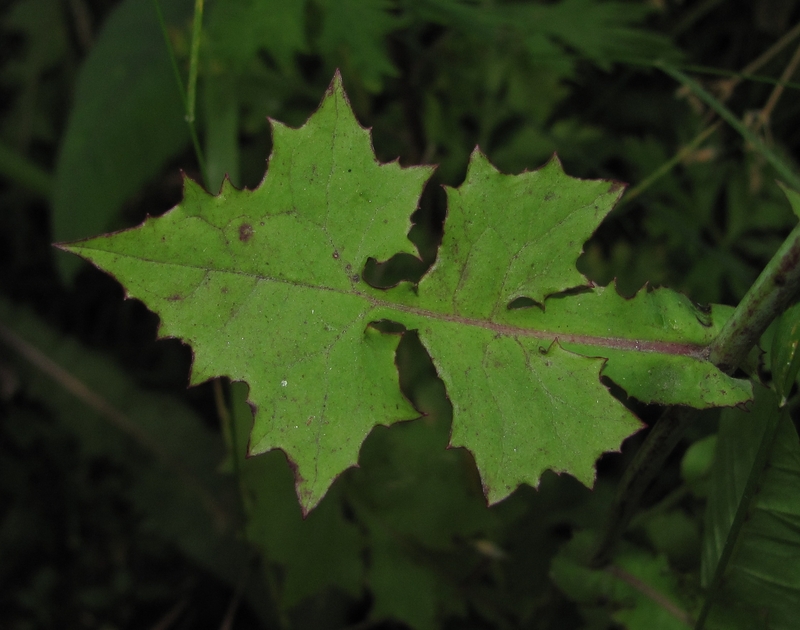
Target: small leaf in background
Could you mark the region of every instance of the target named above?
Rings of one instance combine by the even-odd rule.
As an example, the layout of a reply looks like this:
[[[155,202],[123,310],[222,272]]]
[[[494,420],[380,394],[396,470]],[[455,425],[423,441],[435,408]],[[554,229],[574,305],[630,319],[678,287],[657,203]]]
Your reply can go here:
[[[278,583],[277,597],[281,608],[287,610],[302,603],[304,599],[328,588],[335,587],[354,596],[359,594],[364,572],[361,556],[362,550],[361,536],[356,524],[344,517],[340,490],[329,493],[318,508],[304,519],[294,491],[292,475],[281,452],[274,452],[255,458],[246,458],[249,432],[253,421],[252,409],[247,404],[247,386],[243,383],[231,383],[230,392],[235,456],[238,461],[238,471],[234,465],[234,474],[238,476],[245,509],[247,540],[260,549],[268,583]]]
[[[681,462],[681,476],[696,497],[706,497],[709,491],[711,472],[714,461],[714,456],[717,440],[717,435],[711,435],[692,444],[687,450]]]
[[[765,388],[757,387],[755,403],[750,413],[731,408],[722,412],[707,513],[706,532],[701,566],[704,586],[711,589],[706,607],[710,606],[709,628],[717,615],[733,602],[740,609],[776,630],[789,630],[797,627],[797,605],[800,599],[800,452],[798,434],[786,411],[778,413],[776,396]]]
[[[530,3],[520,3],[507,7],[509,24],[528,31],[533,35],[540,33],[563,46],[569,46],[602,68],[609,69],[612,63],[633,58],[652,58],[676,55],[673,46],[666,38],[633,26],[637,22],[641,22],[652,9],[649,5],[618,2],[595,2],[591,0],[564,0],[560,2],[550,4]],[[582,15],[580,22],[574,19],[574,15]]]
[[[455,612],[451,609],[462,605],[462,599],[470,600],[469,581],[485,562],[485,557],[467,543],[494,523],[495,516],[487,507],[469,459],[464,451],[446,448],[449,426],[447,417],[428,416],[424,420],[378,429],[369,436],[363,449],[359,469],[350,473],[348,497],[371,545],[366,578],[375,599],[373,618],[401,620],[415,628],[432,629],[441,627],[441,619]],[[430,558],[436,558],[444,571],[430,571]]]
[[[221,64],[228,71],[238,74],[249,64],[253,62],[260,51],[267,51],[282,68],[287,69],[293,64],[295,55],[308,49],[304,32],[306,0],[227,0],[223,2],[215,2],[209,7],[205,32],[213,79],[215,64]]]
[[[215,195],[220,191],[224,177],[227,176],[235,187],[241,187],[240,177],[238,136],[239,124],[239,104],[235,76],[231,73],[221,73],[217,75],[208,77],[203,84],[204,106],[205,149],[206,171],[210,192]]]
[[[153,4],[139,0],[126,0],[116,7],[106,21],[80,70],[75,90],[74,101],[58,156],[52,210],[52,237],[58,241],[71,240],[118,227],[119,212],[123,204],[161,171],[167,161],[186,146],[189,138],[179,91]],[[171,24],[179,23],[191,15],[192,2],[188,0],[162,0],[165,18]],[[68,279],[79,268],[76,259],[59,255],[58,264]]]
[[[796,304],[784,312],[779,319],[772,339],[771,357],[771,364],[772,376],[776,391],[780,399],[780,405],[784,406],[795,382],[800,366],[800,304]]]
[[[43,90],[43,74],[55,67],[68,55],[68,29],[64,19],[63,4],[57,0],[25,0],[13,4],[3,17],[2,24],[3,29],[24,35],[26,56],[22,59],[12,59],[3,64],[1,75],[4,83],[21,85],[21,92],[11,105],[11,111],[4,111],[2,123],[3,139],[19,149],[26,149],[32,139],[53,141],[56,131],[40,110],[47,95]]]
[[[347,76],[351,72],[360,79],[369,91],[379,91],[386,77],[396,76],[397,72],[388,55],[386,40],[389,33],[403,26],[403,22],[392,11],[392,3],[386,0],[317,0],[323,12],[322,24],[317,45],[326,59],[335,60]],[[355,23],[360,27],[354,28]]]
[[[579,533],[563,548],[552,562],[551,577],[560,590],[580,605],[581,612],[590,627],[606,628],[612,620],[627,630],[685,630],[693,625],[687,596],[682,591],[677,574],[671,571],[665,559],[643,550],[628,548],[621,551],[615,556],[613,564],[603,569],[592,569],[585,566],[583,561],[591,552],[593,538],[587,533]]]

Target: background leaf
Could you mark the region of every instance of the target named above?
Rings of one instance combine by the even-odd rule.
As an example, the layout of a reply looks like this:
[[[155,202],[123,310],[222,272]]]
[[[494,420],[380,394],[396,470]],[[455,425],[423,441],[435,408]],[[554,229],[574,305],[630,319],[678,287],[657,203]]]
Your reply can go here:
[[[215,473],[223,454],[221,441],[189,407],[174,398],[141,389],[108,358],[86,349],[74,340],[50,328],[29,311],[0,300],[0,341],[5,349],[9,347],[9,332],[27,344],[40,356],[88,392],[83,400],[23,354],[13,353],[13,365],[23,380],[26,393],[42,400],[78,439],[83,456],[110,462],[126,471],[129,480],[118,500],[129,500],[134,507],[139,539],[151,533],[168,541],[199,566],[223,579],[233,588],[241,588],[253,556],[251,550],[237,538],[236,488],[228,479]],[[263,620],[270,620],[272,614],[263,596],[265,585],[257,578],[244,583],[245,593]],[[99,402],[100,407],[86,405],[86,398]],[[69,580],[63,574],[57,581]]]
[[[800,344],[800,303],[786,310],[778,321],[773,337],[770,357],[772,374],[776,392],[780,398],[782,407],[786,402],[800,370],[800,353],[797,348]]]
[[[770,628],[791,628],[796,622],[796,604],[800,595],[800,508],[797,499],[800,488],[800,442],[794,426],[785,413],[776,414],[777,401],[773,393],[758,387],[755,405],[749,413],[738,410],[725,410],[722,415],[708,507],[707,526],[703,554],[702,574],[706,585],[711,587],[711,623],[717,608],[749,608],[749,614]],[[721,557],[726,566],[718,568]],[[721,570],[722,582],[716,581]]]
[[[136,0],[127,0],[118,6],[110,16],[80,70],[75,90],[74,105],[69,118],[58,156],[52,214],[52,235],[55,241],[71,240],[119,227],[119,210],[141,187],[159,173],[167,161],[188,145],[188,133],[179,92],[152,3]],[[165,17],[172,25],[189,18],[192,3],[187,0],[164,0],[163,5]],[[59,257],[59,265],[67,277],[72,277],[78,267],[74,258]]]
[[[663,557],[656,557],[642,550],[626,549],[618,554],[613,564],[601,570],[591,569],[582,564],[592,544],[592,537],[584,532],[563,548],[552,564],[552,577],[555,583],[573,599],[579,603],[588,623],[583,627],[592,628],[606,628],[610,620],[629,630],[643,630],[647,628],[677,630],[692,627],[693,621],[687,612],[688,598]]]
[[[326,57],[337,60],[345,72],[352,72],[361,77],[366,89],[377,92],[382,85],[384,77],[395,76],[396,71],[389,57],[385,42],[386,37],[391,31],[399,28],[403,24],[391,10],[393,4],[386,0],[316,0],[324,11],[324,15],[318,41],[319,48]],[[355,22],[360,22],[363,26],[357,29],[352,28]]]

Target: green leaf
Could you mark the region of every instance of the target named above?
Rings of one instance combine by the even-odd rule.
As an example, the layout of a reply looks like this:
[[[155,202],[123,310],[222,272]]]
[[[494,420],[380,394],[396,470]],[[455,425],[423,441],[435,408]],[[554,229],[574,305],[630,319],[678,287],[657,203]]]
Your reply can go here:
[[[260,50],[267,50],[283,69],[291,67],[295,55],[306,50],[305,24],[306,0],[229,0],[214,3],[209,7],[206,31],[209,53],[213,63],[222,63],[230,70],[237,72],[253,61]]]
[[[561,2],[544,5],[537,3],[518,3],[507,8],[509,24],[528,31],[529,47],[541,45],[537,35],[542,34],[563,46],[569,46],[585,58],[606,69],[614,62],[635,59],[640,62],[644,58],[675,56],[675,50],[667,39],[655,33],[633,27],[636,22],[640,22],[653,10],[649,6],[618,2],[598,2],[594,0],[562,0]]]
[[[139,0],[128,0],[118,6],[108,18],[82,66],[77,81],[73,107],[70,114],[57,161],[52,215],[54,239],[60,240],[75,239],[115,227],[119,210],[144,184],[157,175],[167,160],[187,145],[188,135],[179,91],[152,3]],[[186,0],[162,1],[166,18],[173,23],[188,15],[191,3]],[[69,276],[77,270],[76,259],[60,257],[61,270]]]
[[[760,386],[756,390],[756,401],[749,413],[734,409],[724,411],[721,420],[708,507],[706,533],[702,561],[703,583],[710,588],[709,601],[712,613],[732,602],[749,609],[754,617],[768,620],[768,628],[789,629],[797,626],[797,603],[800,599],[800,458],[800,442],[795,428],[786,411],[779,412],[775,395]]]
[[[613,564],[601,570],[589,569],[583,562],[592,544],[592,536],[582,532],[566,545],[552,563],[551,577],[559,589],[580,605],[582,613],[589,619],[595,619],[598,627],[608,627],[608,617],[624,628],[632,630],[683,630],[691,627],[692,622],[687,610],[686,596],[681,592],[677,575],[670,570],[665,558],[653,556],[648,552],[631,548],[623,549],[615,558]]]
[[[360,594],[364,571],[361,557],[362,547],[360,534],[355,523],[344,518],[338,491],[331,492],[313,513],[304,518],[294,492],[292,476],[281,453],[275,452],[256,458],[246,458],[247,440],[253,417],[251,408],[247,405],[247,387],[242,383],[233,383],[231,387],[231,402],[235,440],[233,450],[239,466],[238,472],[247,520],[246,532],[248,540],[260,548],[268,583],[276,581],[270,574],[276,566],[280,567],[280,588],[276,594],[283,608],[288,609],[328,587],[336,587],[355,596]]]
[[[717,435],[711,435],[695,442],[688,448],[681,462],[681,477],[695,496],[704,497],[708,496],[711,472],[714,460],[714,453],[716,449]]]
[[[370,254],[384,259],[399,251],[413,252],[405,236],[414,207],[430,168],[401,169],[397,163],[377,165],[371,151],[368,132],[356,124],[338,78],[317,114],[302,128],[294,131],[276,123],[273,128],[275,147],[264,184],[255,191],[237,191],[227,184],[219,197],[210,197],[188,179],[183,203],[160,219],[146,221],[140,228],[74,246],[99,266],[113,271],[132,295],[145,300],[162,317],[161,335],[185,338],[195,350],[191,383],[198,383],[222,373],[251,384],[250,398],[259,410],[250,443],[251,454],[281,447],[297,468],[299,493],[305,509],[315,506],[337,474],[356,463],[361,442],[374,424],[413,418],[417,414],[400,393],[392,358],[398,339],[369,327],[371,303],[361,291],[360,271]]]
[[[336,60],[347,76],[350,71],[360,78],[369,91],[379,91],[385,77],[398,75],[389,57],[386,48],[386,41],[389,33],[401,27],[404,23],[391,11],[392,3],[387,0],[317,0],[324,12],[318,46],[324,58]]]
[[[210,190],[218,192],[226,175],[235,186],[240,186],[238,137],[239,129],[239,105],[235,77],[229,73],[223,73],[206,79],[203,85],[205,112],[205,147],[206,169]]]
[[[772,342],[771,361],[772,376],[776,391],[780,398],[781,406],[785,405],[800,368],[800,353],[797,348],[800,344],[800,304],[796,304],[785,311],[778,321]]]
[[[295,467],[298,493],[305,511],[316,505],[338,473],[357,463],[359,448],[372,427],[415,417],[415,412],[399,391],[393,360],[398,337],[381,333],[372,323],[386,319],[416,330],[432,357],[455,409],[451,443],[473,451],[490,503],[503,499],[522,483],[536,485],[544,469],[567,472],[591,486],[596,458],[639,428],[639,422],[604,386],[599,377],[603,370],[640,400],[706,406],[738,404],[750,398],[750,383],[729,378],[702,358],[726,314],[724,310],[700,311],[681,295],[662,289],[623,299],[611,288],[591,287],[573,267],[584,243],[622,192],[618,183],[567,178],[556,159],[538,171],[515,176],[501,175],[476,151],[463,187],[448,190],[449,216],[437,262],[417,288],[404,284],[388,292],[370,287],[358,275],[370,256],[383,260],[398,252],[415,253],[405,236],[421,190],[432,169],[375,163],[367,132],[355,121],[337,75],[318,111],[297,131],[274,123],[274,149],[264,183],[255,191],[238,191],[227,185],[213,198],[187,179],[184,202],[162,217],[148,220],[137,229],[64,246],[117,276],[131,296],[141,299],[162,318],[161,335],[182,338],[194,348],[193,384],[221,374],[250,383],[250,399],[257,411],[249,447],[252,454],[282,448]],[[539,306],[508,308],[522,300]]]
[[[446,609],[465,605],[462,600],[470,598],[465,585],[484,560],[477,551],[462,544],[493,524],[495,515],[488,510],[478,485],[472,476],[463,451],[446,448],[448,427],[447,417],[428,416],[422,422],[406,423],[388,429],[380,428],[372,433],[362,449],[360,468],[347,477],[350,482],[348,498],[368,537],[370,558],[366,578],[374,598],[372,618],[401,620],[415,628],[439,628]],[[435,570],[432,566],[433,559],[446,570]]]
[[[633,26],[643,20],[653,9],[647,6],[620,2],[598,2],[594,0],[565,0],[549,3],[508,3],[493,5],[483,5],[465,0],[416,0],[407,2],[408,9],[421,17],[462,31],[467,35],[478,36],[484,41],[497,37],[497,33],[515,32],[521,35],[531,59],[538,64],[547,64],[569,72],[576,54],[607,70],[613,62],[644,58],[675,57],[677,53],[669,40],[660,35]]]

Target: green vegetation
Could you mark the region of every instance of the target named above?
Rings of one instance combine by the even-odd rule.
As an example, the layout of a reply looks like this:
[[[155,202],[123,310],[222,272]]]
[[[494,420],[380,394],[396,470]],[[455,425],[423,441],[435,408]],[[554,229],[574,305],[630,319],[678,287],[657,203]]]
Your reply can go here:
[[[74,2],[19,0],[4,10],[2,27],[10,39],[0,76],[7,94],[0,131],[1,258],[0,291],[0,487],[1,619],[4,627],[329,628],[791,628],[800,592],[800,447],[797,418],[800,177],[795,164],[793,77],[800,35],[794,3],[756,3],[740,11],[720,2],[385,0]]]

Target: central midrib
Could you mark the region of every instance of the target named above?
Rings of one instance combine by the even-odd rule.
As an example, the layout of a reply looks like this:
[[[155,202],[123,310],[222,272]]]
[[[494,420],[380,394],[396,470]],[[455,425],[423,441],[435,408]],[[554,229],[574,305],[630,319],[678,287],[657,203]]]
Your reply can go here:
[[[699,360],[708,360],[708,346],[670,341],[646,340],[619,337],[575,334],[512,326],[491,321],[438,312],[379,299],[359,291],[348,291],[332,287],[315,285],[285,279],[233,270],[212,269],[196,265],[147,259],[122,253],[99,249],[95,250],[145,262],[202,270],[207,272],[226,273],[254,278],[260,281],[279,283],[307,289],[337,293],[343,295],[362,298],[376,308],[383,308],[408,313],[424,318],[448,322],[466,326],[485,329],[502,335],[534,338],[552,342],[557,340],[561,343],[599,347],[620,350],[685,356]],[[90,248],[74,248],[86,250]]]
[[[529,337],[549,341],[557,340],[561,343],[601,347],[622,350],[686,356],[700,360],[707,360],[708,346],[677,342],[631,339],[619,337],[586,335],[549,331],[531,328],[523,328],[489,321],[442,313],[375,299],[359,293],[375,306],[413,314],[421,317],[489,330],[498,334],[510,336]]]

